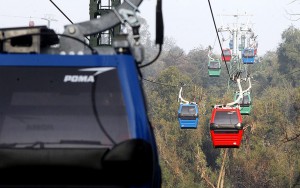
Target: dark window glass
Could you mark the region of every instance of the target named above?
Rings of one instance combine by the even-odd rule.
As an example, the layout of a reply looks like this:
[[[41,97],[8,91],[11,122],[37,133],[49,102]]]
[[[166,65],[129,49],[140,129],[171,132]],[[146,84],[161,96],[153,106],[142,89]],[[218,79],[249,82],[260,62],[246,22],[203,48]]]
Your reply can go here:
[[[254,56],[254,54],[253,50],[245,50],[243,54],[244,54],[245,57],[249,57]]]
[[[82,67],[0,67],[0,87],[2,88],[0,94],[0,144],[7,143],[22,143],[45,142],[54,143],[63,140],[76,140],[97,141],[104,145],[112,145],[110,137],[117,143],[125,140],[129,138],[128,122],[117,72],[115,68],[101,73]],[[103,133],[108,132],[109,137]],[[98,116],[100,122],[96,121]],[[78,144],[77,147],[83,146]],[[95,100],[92,100],[94,95]]]
[[[249,104],[250,103],[250,99],[249,95],[244,95],[242,99],[240,100],[239,104]],[[236,95],[236,100],[239,96],[240,95]]]
[[[181,112],[182,116],[187,115],[188,116],[192,116],[196,114],[196,110],[194,106],[182,106]]]
[[[231,56],[231,54],[230,50],[224,50],[223,52],[224,56]]]
[[[209,68],[216,68],[214,69],[220,68],[220,65],[218,61],[211,61],[209,65]]]
[[[249,104],[250,103],[249,96],[248,95],[244,95],[243,98],[243,102],[241,103],[245,104]]]
[[[231,125],[239,123],[238,118],[236,111],[217,111],[215,116],[214,123],[217,124],[222,124]]]

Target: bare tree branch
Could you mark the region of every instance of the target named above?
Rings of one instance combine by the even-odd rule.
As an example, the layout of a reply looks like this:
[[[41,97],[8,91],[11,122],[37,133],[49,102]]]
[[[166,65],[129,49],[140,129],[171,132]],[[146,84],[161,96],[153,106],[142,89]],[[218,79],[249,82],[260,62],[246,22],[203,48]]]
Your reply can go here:
[[[300,133],[298,134],[297,134],[294,136],[290,138],[289,138],[287,134],[285,139],[283,140],[285,140],[284,143],[298,139],[300,137]]]
[[[201,177],[202,178],[207,182],[205,183],[209,184],[212,188],[216,188],[213,184],[213,182],[212,184],[206,175],[205,177],[205,172],[203,171],[202,170]]]
[[[300,16],[300,14],[296,14],[288,12],[285,8],[286,15],[287,13],[290,17],[291,18],[286,18],[292,21],[298,21],[300,18],[296,19],[292,19],[291,17],[295,16]],[[296,1],[298,0],[293,0]]]
[[[287,5],[289,5],[299,0],[294,0]]]

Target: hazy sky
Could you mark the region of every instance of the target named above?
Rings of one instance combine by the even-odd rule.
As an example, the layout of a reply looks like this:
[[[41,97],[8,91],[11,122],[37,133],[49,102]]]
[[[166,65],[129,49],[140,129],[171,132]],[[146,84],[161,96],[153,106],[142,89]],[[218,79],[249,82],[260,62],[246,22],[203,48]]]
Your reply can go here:
[[[218,27],[222,25],[222,19],[217,15],[222,14],[227,14],[246,13],[251,14],[250,20],[253,24],[253,29],[258,38],[259,45],[258,54],[262,55],[269,50],[275,50],[281,41],[281,33],[292,24],[298,28],[300,27],[300,21],[291,21],[291,19],[298,19],[300,16],[291,18],[287,12],[292,13],[300,13],[300,0],[290,4],[293,0],[211,0],[211,4],[215,15],[216,22]],[[207,0],[163,0],[163,11],[165,27],[165,36],[173,38],[176,42],[176,44],[187,52],[190,50],[201,46],[206,47],[209,45],[213,46],[216,36]],[[63,32],[63,25],[69,24],[68,20],[63,17],[56,9],[49,0],[1,0],[0,15],[0,27],[23,26],[27,26],[30,20],[34,21],[36,25],[46,25],[47,21],[40,19],[51,16],[56,20],[51,22],[51,27],[59,32]],[[52,0],[75,22],[85,21],[89,19],[89,0]],[[144,0],[140,8],[140,15],[146,19],[150,27],[150,31],[153,39],[155,34],[155,12],[156,0]],[[234,17],[223,16],[223,24],[231,23],[235,21]],[[228,47],[228,40],[223,44]],[[245,18],[241,18],[241,21],[247,22]],[[217,43],[214,50],[218,52]]]

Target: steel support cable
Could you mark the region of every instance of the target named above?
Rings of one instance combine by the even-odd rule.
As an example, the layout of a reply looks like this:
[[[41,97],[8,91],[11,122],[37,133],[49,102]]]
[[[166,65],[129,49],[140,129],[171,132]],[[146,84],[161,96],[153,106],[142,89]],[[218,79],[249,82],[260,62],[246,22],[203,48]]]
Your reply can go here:
[[[197,77],[195,76],[194,76],[189,83],[184,86],[190,86]],[[197,72],[196,70],[196,75],[197,75],[202,71],[201,67]],[[193,85],[195,85],[194,83]]]
[[[164,86],[171,87],[179,87],[179,85],[173,85],[162,83],[147,79],[143,78],[142,77],[143,80],[148,82]],[[184,102],[188,104],[189,102],[185,100],[181,97],[182,87],[184,86],[188,86],[190,85],[185,85],[181,83],[181,88],[179,94],[179,98],[177,98]]]
[[[225,59],[224,54],[222,48],[222,46],[218,32],[218,29],[217,29],[213,13],[211,5],[210,0],[208,0],[209,5],[211,14],[213,21],[215,29],[219,43],[221,49],[222,57],[224,58],[227,71],[227,72],[229,76],[230,79],[230,73],[228,68],[227,63]]]
[[[143,78],[142,77],[143,80],[149,82],[160,85],[171,87],[177,87],[180,85],[173,85],[162,83],[147,79]]]
[[[49,0],[57,9],[60,13],[62,13],[65,18],[68,19],[69,22],[73,24],[74,24],[70,18],[56,5],[52,0]]]
[[[196,84],[193,84],[193,81],[197,78],[195,75],[195,78],[194,76],[188,84],[185,84],[181,83],[181,86],[188,87],[190,87],[192,85],[196,86]],[[196,75],[200,73],[202,70],[201,68],[199,71],[198,70]],[[194,99],[194,101],[195,101],[195,100]]]
[[[72,24],[74,24],[72,20],[57,6],[52,0],[49,0],[57,9],[61,14],[63,14],[64,17]],[[91,40],[87,37],[84,37],[89,41]]]
[[[153,80],[145,79],[147,78],[142,78],[142,80],[156,84],[165,86],[174,87],[184,86],[185,87],[190,87],[192,82],[195,78],[195,77],[188,83],[190,84],[185,84],[181,82],[180,81],[180,85],[172,85],[164,83],[158,82]],[[200,72],[199,70],[198,73]]]

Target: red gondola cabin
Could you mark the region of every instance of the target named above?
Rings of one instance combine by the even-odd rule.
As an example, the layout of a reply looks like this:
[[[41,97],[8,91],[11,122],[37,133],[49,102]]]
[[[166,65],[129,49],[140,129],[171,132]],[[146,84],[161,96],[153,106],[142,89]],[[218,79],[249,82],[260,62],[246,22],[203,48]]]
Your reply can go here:
[[[233,107],[215,107],[212,112],[212,114],[210,122],[210,131],[213,144],[214,148],[239,148],[242,138],[243,135],[242,118],[239,108]]]
[[[222,61],[230,62],[231,60],[231,50],[229,49],[223,49],[222,52],[223,50],[223,54],[221,54],[222,58]]]

